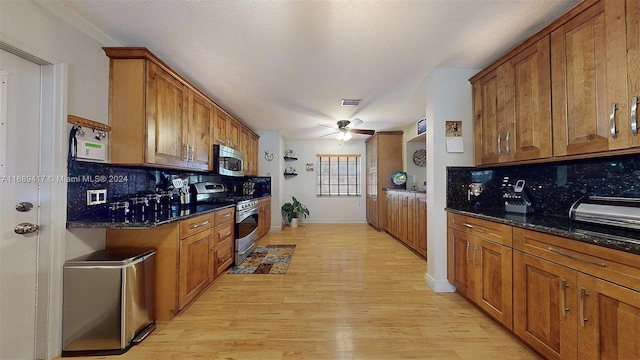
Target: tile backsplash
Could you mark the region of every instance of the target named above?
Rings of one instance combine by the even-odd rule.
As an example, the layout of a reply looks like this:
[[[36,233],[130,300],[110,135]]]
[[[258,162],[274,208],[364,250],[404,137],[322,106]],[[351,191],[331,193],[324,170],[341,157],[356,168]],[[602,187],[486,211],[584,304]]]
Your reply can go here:
[[[107,189],[107,203],[172,189],[171,184],[173,179],[182,176],[188,176],[189,183],[208,181],[223,183],[229,191],[229,195],[242,195],[244,181],[250,179],[256,183],[256,196],[271,195],[270,178],[258,177],[254,178],[250,177],[238,178],[216,175],[211,175],[200,173],[189,173],[184,171],[141,167],[132,167],[118,166],[102,163],[76,161],[68,170],[67,211],[67,221],[108,218],[107,204],[87,206],[87,190]]]
[[[454,209],[468,211],[497,210],[504,208],[502,182],[507,181],[512,184],[521,179],[525,181],[534,199],[534,206],[536,213],[566,217],[572,204],[581,198],[589,196],[603,196],[640,198],[640,154],[590,159],[553,163],[489,168],[461,167],[448,167],[447,172],[447,207]],[[478,195],[468,194],[469,185],[473,183],[481,183],[485,189]]]

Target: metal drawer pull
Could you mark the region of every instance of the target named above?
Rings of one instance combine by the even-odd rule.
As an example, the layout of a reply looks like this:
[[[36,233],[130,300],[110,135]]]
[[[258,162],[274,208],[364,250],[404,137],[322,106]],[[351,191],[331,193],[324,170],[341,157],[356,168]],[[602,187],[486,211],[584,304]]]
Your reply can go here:
[[[585,323],[588,319],[585,317],[584,312],[585,303],[585,299],[588,294],[586,293],[586,289],[582,286],[580,293],[580,315],[579,313],[581,326],[584,327]]]
[[[219,216],[221,217],[219,218],[226,218],[230,217],[230,215],[232,214],[228,213],[224,215]]]
[[[615,102],[611,104],[610,119],[610,129],[611,135],[613,139],[617,138],[617,133],[615,119],[615,113],[617,109],[616,103]]]
[[[589,258],[560,249],[557,249],[552,247],[548,247],[548,250],[555,253],[574,259],[592,264],[603,267],[606,267],[605,263],[601,261]]]
[[[501,145],[501,134],[498,134],[497,142],[497,146],[498,154],[500,155],[502,154]]]
[[[466,223],[461,224],[465,227],[481,232],[485,232],[483,228],[474,226],[470,224]]]
[[[566,317],[566,315],[569,310],[566,306],[566,288],[568,287],[566,279],[562,279],[561,286],[561,308],[563,316],[564,317]]]
[[[478,247],[477,249],[477,244],[474,244],[473,259],[473,264],[475,267],[478,263],[476,261],[476,254]]]
[[[510,132],[507,132],[506,135],[506,154],[509,155],[510,153],[510,148],[509,144],[510,136]]]
[[[633,134],[637,134],[638,133],[637,120],[638,97],[634,96],[631,100],[631,130]]]
[[[193,225],[191,228],[194,229],[202,226],[207,225],[211,222],[207,220],[208,221],[201,222],[203,223]]]
[[[470,262],[469,254],[469,250],[470,244],[467,240],[466,251],[466,259],[467,263]]]

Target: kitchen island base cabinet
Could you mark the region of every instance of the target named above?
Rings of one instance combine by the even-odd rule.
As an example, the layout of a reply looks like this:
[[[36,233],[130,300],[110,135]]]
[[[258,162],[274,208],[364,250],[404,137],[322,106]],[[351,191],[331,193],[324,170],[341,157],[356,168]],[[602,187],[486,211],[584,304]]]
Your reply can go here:
[[[210,283],[230,266],[232,262],[234,232],[233,227],[233,208],[228,208],[188,219],[151,228],[107,229],[107,248],[126,247],[130,248],[147,247],[156,249],[156,320],[160,322],[169,321],[207,288]]]

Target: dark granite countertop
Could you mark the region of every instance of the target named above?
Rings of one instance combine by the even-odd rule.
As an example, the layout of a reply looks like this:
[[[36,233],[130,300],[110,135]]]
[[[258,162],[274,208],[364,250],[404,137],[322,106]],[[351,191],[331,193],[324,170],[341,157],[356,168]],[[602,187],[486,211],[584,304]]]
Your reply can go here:
[[[384,191],[393,191],[406,192],[413,193],[426,194],[426,190],[415,190],[396,188],[383,188]]]
[[[502,210],[482,210],[479,212],[474,212],[445,208],[447,212],[470,216],[527,229],[541,232],[608,248],[640,255],[640,231],[609,226],[591,224],[582,222],[573,221],[569,219],[568,214],[566,217],[534,214],[525,215],[508,213]]]
[[[71,221],[66,222],[66,228],[110,228],[114,229],[129,228],[149,228],[187,219],[223,209],[236,207],[234,204],[197,204],[199,205],[188,207],[183,207],[172,205],[171,210],[162,211],[155,214],[154,219],[150,219],[146,221],[129,221],[125,222],[113,221],[109,219],[94,219]]]

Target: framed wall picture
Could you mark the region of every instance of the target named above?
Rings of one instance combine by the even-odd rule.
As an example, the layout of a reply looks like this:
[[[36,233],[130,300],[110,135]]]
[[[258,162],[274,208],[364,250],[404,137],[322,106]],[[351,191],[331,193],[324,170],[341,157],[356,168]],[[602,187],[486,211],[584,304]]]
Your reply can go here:
[[[417,124],[417,135],[420,135],[426,132],[426,118],[423,118],[419,120]]]
[[[307,163],[306,166],[306,171],[314,171],[314,163]]]

